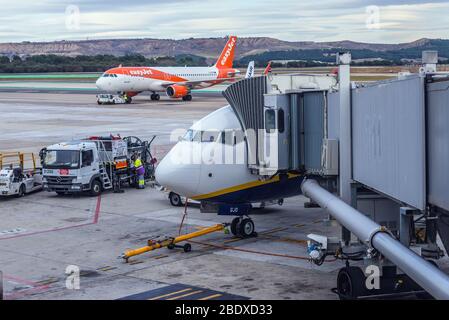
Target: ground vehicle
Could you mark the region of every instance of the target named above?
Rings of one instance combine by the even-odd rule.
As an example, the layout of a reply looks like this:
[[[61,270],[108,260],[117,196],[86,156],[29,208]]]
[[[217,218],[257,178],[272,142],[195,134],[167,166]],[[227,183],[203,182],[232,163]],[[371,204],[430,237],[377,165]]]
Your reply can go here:
[[[100,104],[120,104],[131,103],[131,97],[118,95],[108,94],[100,94],[98,95],[97,96],[97,103]]]
[[[34,154],[27,154],[18,152],[16,153],[0,154],[0,196],[7,196],[14,195],[18,197],[24,196],[25,194],[42,189],[43,185],[42,180],[42,168],[36,168],[36,166]],[[29,168],[25,168],[28,161],[32,162],[32,166]],[[30,156],[27,162],[26,156]]]
[[[53,191],[60,195],[72,193],[88,192],[92,195],[97,195],[108,189],[120,190],[122,184],[134,185],[135,177],[131,156],[135,153],[139,154],[146,170],[145,178],[150,179],[153,175],[155,161],[150,152],[151,141],[142,141],[136,137],[128,137],[112,136],[106,137],[90,137],[85,139],[55,144],[41,150],[40,154],[43,166],[43,176],[44,190]]]

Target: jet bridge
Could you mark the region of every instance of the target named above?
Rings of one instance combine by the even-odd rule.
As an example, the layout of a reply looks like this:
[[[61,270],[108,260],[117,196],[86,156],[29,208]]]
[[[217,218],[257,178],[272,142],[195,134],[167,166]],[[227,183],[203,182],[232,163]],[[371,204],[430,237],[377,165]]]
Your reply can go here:
[[[237,115],[245,132],[248,150],[248,164],[253,173],[263,176],[270,176],[280,172],[320,173],[326,175],[336,175],[338,171],[338,141],[329,137],[329,126],[334,126],[334,123],[328,123],[328,93],[338,84],[335,75],[309,75],[297,74],[294,75],[264,76],[243,80],[232,85],[223,93]]]
[[[306,177],[303,188],[305,194],[324,208],[342,224],[341,240],[337,241],[312,235],[309,247],[312,261],[320,265],[328,254],[348,261],[363,260],[365,264],[379,267],[382,289],[368,290],[362,284],[367,276],[360,266],[342,268],[337,279],[338,293],[342,299],[383,294],[398,294],[423,290],[440,299],[449,299],[449,277],[435,267],[437,261],[445,253],[438,245],[438,235],[448,252],[449,248],[449,170],[447,164],[449,157],[449,75],[436,72],[435,52],[424,52],[423,65],[418,75],[402,75],[393,80],[370,83],[350,83],[350,53],[339,54],[337,60],[340,66],[338,75],[272,75],[243,80],[230,86],[224,94],[240,121],[245,132],[249,157],[248,168],[261,179],[280,173],[299,173]],[[364,220],[373,224],[353,222]],[[312,178],[319,184],[310,184]]]

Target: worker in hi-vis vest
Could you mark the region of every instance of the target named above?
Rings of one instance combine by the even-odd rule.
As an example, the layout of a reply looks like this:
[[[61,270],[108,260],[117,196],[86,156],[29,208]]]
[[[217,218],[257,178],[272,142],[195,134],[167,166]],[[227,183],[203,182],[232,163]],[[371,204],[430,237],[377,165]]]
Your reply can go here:
[[[140,158],[137,154],[135,154],[132,157],[133,162],[134,160],[134,168],[136,173],[138,177],[138,189],[144,189],[145,187],[145,182],[144,177],[145,173],[145,169]]]

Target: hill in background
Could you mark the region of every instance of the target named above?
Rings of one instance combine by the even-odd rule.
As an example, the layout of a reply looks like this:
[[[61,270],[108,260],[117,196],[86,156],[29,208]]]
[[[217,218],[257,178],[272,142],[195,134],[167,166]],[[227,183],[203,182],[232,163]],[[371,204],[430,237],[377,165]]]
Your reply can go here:
[[[99,71],[111,65],[134,63],[138,65],[207,65],[213,63],[226,42],[226,38],[192,38],[183,40],[160,39],[113,39],[72,41],[0,43],[0,72],[27,72],[29,66],[41,66],[35,72],[45,72],[46,65],[50,66],[55,65],[74,66],[69,70],[65,68],[51,71],[75,71],[75,66],[80,66],[77,71]],[[351,51],[355,64],[366,65],[396,65],[419,62],[422,50],[438,50],[441,61],[446,62],[449,57],[449,40],[439,39],[421,39],[410,43],[390,44],[377,44],[348,41],[326,42],[292,42],[266,37],[247,37],[238,39],[236,51],[236,66],[244,66],[251,60],[255,60],[257,66],[264,66],[268,61],[275,60],[293,67],[304,66],[329,65],[335,63],[335,54],[340,51]],[[15,63],[9,63],[8,70],[6,56]],[[25,66],[23,60],[29,60]]]

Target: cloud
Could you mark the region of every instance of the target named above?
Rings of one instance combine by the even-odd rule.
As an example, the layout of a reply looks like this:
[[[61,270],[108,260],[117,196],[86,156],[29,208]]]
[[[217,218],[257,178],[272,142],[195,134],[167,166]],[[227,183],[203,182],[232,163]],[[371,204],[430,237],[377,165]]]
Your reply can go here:
[[[221,37],[230,34],[236,34],[240,36],[270,36],[292,41],[324,41],[349,40],[371,42],[404,42],[423,37],[447,37],[447,25],[449,25],[449,4],[445,1],[391,0],[312,0],[246,0],[210,0],[206,2],[198,0],[111,0],[107,1],[75,0],[44,0],[38,1],[23,0],[2,3],[2,14],[0,18],[0,42],[69,40],[91,38],[128,38],[145,37],[160,38]],[[369,22],[373,13],[365,9],[372,5],[378,6],[378,20],[373,29]],[[66,15],[66,10],[68,5],[75,5],[79,12],[79,16],[73,11]]]

